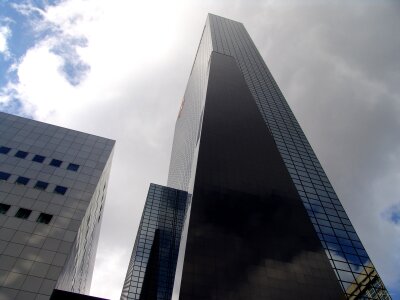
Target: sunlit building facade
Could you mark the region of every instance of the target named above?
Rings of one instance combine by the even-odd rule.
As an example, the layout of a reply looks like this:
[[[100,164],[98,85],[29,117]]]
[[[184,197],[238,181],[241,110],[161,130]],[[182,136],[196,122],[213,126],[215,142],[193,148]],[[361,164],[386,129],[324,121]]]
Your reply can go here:
[[[180,247],[171,298],[184,300],[213,299],[391,299],[317,158],[279,88],[242,23],[209,14],[207,19],[188,82],[176,123],[168,180],[168,186],[178,191],[187,192],[190,197],[184,219]],[[148,283],[144,273],[136,273],[136,280],[142,287],[152,285],[157,291],[157,282]],[[154,291],[154,298],[142,298],[140,293],[129,299],[159,299]]]
[[[112,157],[115,141],[108,139],[0,112],[0,299],[49,299],[54,288],[82,294],[89,293],[92,276]]]

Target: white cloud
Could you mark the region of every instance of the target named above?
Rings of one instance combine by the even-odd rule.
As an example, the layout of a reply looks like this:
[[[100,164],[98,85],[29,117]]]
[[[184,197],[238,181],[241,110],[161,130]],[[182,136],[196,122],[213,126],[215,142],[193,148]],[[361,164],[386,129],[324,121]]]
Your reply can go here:
[[[49,31],[54,32],[28,51],[19,64],[18,69],[19,82],[14,87],[18,97],[30,107],[30,113],[41,120],[55,114],[55,118],[62,116],[69,116],[74,112],[84,110],[102,101],[111,101],[121,93],[121,85],[131,83],[131,79],[139,77],[144,70],[153,68],[162,60],[166,59],[174,40],[174,14],[169,5],[162,5],[158,11],[154,5],[140,4],[136,2],[123,2],[119,5],[106,1],[81,1],[74,0],[63,2],[59,5],[50,7],[46,10],[41,12],[43,19],[39,22],[36,18],[34,24],[37,31]],[[63,70],[64,66],[69,63],[73,51],[72,59],[79,60],[90,67],[87,76],[75,87],[68,84],[68,77]],[[66,41],[73,46],[69,49],[64,46]],[[63,46],[64,53],[54,50]],[[77,40],[83,40],[88,42],[80,43],[72,44]]]
[[[122,285],[120,289],[110,289],[110,287],[117,287],[121,285],[125,278],[124,272],[116,272],[116,270],[123,270],[127,269],[125,256],[130,256],[131,252],[130,249],[117,247],[110,247],[98,253],[96,257],[96,271],[94,274],[93,282],[96,282],[96,290],[90,294],[94,296],[104,297],[104,295],[108,295],[107,297],[110,299],[119,299],[122,289]]]

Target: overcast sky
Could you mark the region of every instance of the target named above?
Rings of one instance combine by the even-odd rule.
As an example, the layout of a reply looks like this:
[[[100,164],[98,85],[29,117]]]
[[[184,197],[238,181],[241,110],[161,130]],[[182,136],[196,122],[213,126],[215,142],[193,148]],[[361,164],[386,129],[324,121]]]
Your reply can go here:
[[[149,183],[166,184],[175,121],[208,12],[243,22],[278,83],[323,166],[379,273],[395,299],[400,298],[400,1],[305,1],[301,2],[256,0],[148,1],[117,0],[13,1],[0,0],[0,110],[117,140],[102,227],[91,294],[112,299],[119,298]]]

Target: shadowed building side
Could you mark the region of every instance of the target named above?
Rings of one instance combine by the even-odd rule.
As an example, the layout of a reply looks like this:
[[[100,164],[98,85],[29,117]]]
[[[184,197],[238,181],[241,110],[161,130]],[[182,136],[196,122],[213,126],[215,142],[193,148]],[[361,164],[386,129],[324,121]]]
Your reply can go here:
[[[317,299],[344,299],[344,295],[320,243],[310,220],[279,154],[274,141],[265,125],[234,58],[214,52],[211,57],[208,85],[203,117],[196,171],[179,299]]]

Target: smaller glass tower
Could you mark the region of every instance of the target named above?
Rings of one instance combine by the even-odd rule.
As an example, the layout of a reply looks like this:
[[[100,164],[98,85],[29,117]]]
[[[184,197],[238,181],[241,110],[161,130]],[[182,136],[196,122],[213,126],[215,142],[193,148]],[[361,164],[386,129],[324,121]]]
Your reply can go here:
[[[131,258],[121,296],[121,299],[155,299],[164,300],[171,299],[177,261],[181,236],[187,205],[187,192],[155,184],[151,184],[149,190]]]

